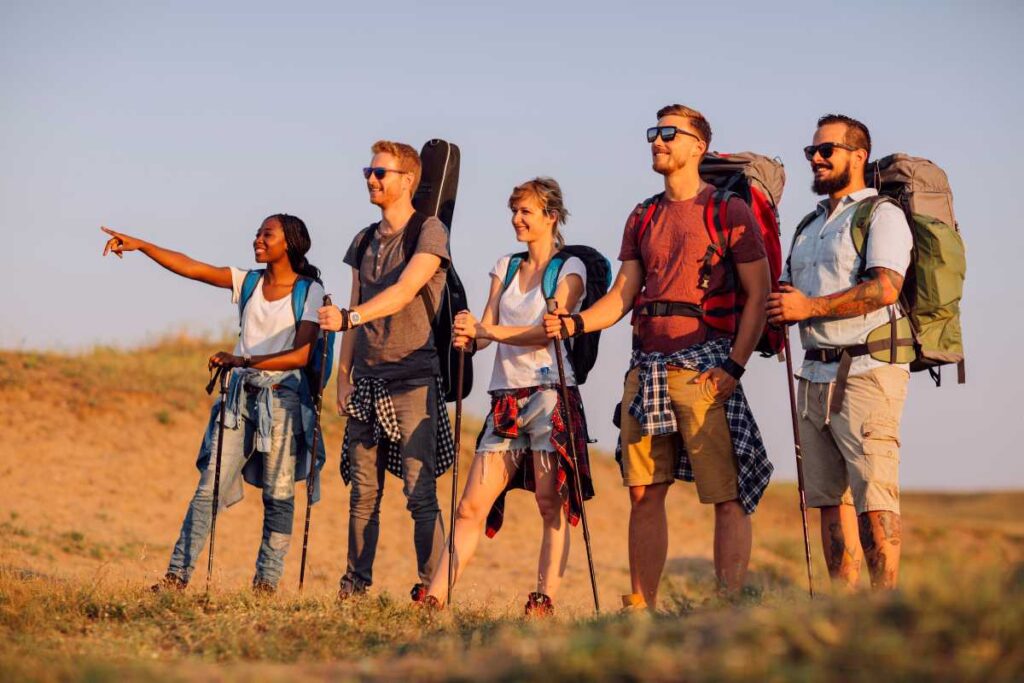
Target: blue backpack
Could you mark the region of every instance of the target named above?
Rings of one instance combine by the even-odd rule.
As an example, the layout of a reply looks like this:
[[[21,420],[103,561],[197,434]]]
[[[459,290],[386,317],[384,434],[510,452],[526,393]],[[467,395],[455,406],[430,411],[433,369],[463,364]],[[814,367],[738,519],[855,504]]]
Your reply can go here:
[[[607,258],[591,247],[580,245],[566,245],[552,257],[543,274],[541,286],[545,300],[555,296],[559,275],[567,259],[574,256],[584,262],[587,276],[585,290],[581,303],[581,310],[585,310],[606,294],[612,282],[611,265]],[[573,369],[577,384],[582,385],[596,362],[599,344],[600,332],[585,332],[582,336],[564,340],[566,355]],[[502,292],[509,287],[515,277],[521,264],[528,256],[528,252],[520,252],[511,256],[504,278]]]
[[[324,349],[324,340],[322,335],[318,334],[311,349],[308,363],[303,370],[311,388],[315,387],[318,376],[321,381],[321,388],[325,387],[329,380],[333,369],[335,333],[329,332],[327,338],[327,363],[321,375],[321,361]],[[299,276],[296,280],[291,293],[292,310],[295,318],[296,332],[301,321],[308,296],[311,279]],[[255,290],[265,270],[250,270],[246,274],[242,284],[239,302],[239,320],[241,325],[242,315],[245,307]]]

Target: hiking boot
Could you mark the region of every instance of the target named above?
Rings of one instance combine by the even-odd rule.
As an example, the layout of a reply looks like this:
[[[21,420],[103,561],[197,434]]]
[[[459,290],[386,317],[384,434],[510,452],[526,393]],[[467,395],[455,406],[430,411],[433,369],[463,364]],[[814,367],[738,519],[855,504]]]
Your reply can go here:
[[[548,595],[538,592],[533,592],[528,595],[528,600],[525,606],[525,615],[529,617],[546,617],[554,615],[554,606],[552,600]]]
[[[642,593],[633,593],[622,596],[622,612],[640,612],[647,609],[648,606],[645,600]]]
[[[276,585],[262,579],[254,579],[252,586],[253,593],[258,597],[268,597],[274,595],[276,592]]]
[[[427,591],[428,589],[426,585],[422,583],[416,583],[412,588],[410,592],[410,597],[413,602],[422,603],[427,596]]]
[[[340,580],[337,598],[340,603],[354,597],[366,596],[369,587],[360,580],[346,574]]]
[[[176,574],[169,572],[149,589],[154,593],[158,593],[167,590],[171,590],[184,591],[189,583]]]
[[[427,594],[420,601],[414,601],[413,605],[416,607],[431,613],[443,611],[444,605],[435,596]]]

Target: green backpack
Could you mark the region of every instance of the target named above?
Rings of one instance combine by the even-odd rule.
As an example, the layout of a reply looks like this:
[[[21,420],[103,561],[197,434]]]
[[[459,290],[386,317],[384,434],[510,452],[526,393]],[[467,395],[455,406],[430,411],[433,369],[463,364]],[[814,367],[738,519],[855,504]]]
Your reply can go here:
[[[912,257],[900,296],[900,308],[905,316],[873,330],[866,340],[867,353],[880,362],[909,363],[911,371],[928,370],[937,386],[941,383],[941,365],[957,364],[959,384],[966,380],[960,317],[960,305],[966,272],[965,247],[953,212],[952,195],[945,172],[929,160],[896,153],[868,164],[865,173],[867,186],[878,188],[879,196],[860,201],[851,222],[851,234],[855,248],[861,257],[860,278],[866,277],[864,265],[867,240],[872,216],[877,207],[886,202],[896,204],[905,214],[913,236]],[[810,221],[804,220],[797,229],[797,234]]]

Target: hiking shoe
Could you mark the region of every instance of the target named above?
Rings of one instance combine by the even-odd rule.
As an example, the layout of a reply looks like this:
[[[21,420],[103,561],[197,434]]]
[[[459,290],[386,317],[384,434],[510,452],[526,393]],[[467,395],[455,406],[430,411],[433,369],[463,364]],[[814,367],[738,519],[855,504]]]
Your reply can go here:
[[[425,611],[433,613],[442,611],[445,608],[435,596],[427,594],[420,600],[414,601],[413,605]]]
[[[276,585],[273,584],[265,580],[259,579],[254,579],[252,586],[252,590],[255,595],[259,597],[268,597],[274,595],[276,592]]]
[[[554,615],[554,606],[552,600],[548,595],[538,592],[533,592],[528,595],[528,600],[525,606],[525,615],[535,617],[546,617]]]
[[[340,603],[352,598],[366,595],[368,591],[368,586],[359,580],[346,574],[340,580],[337,598]]]
[[[422,583],[416,583],[412,588],[410,592],[410,597],[413,602],[422,603],[427,596],[427,586]]]
[[[647,609],[648,606],[645,599],[641,593],[633,593],[622,596],[622,612],[639,612]]]
[[[154,593],[158,593],[167,590],[171,590],[184,591],[189,583],[176,574],[167,572],[164,577],[149,589]]]

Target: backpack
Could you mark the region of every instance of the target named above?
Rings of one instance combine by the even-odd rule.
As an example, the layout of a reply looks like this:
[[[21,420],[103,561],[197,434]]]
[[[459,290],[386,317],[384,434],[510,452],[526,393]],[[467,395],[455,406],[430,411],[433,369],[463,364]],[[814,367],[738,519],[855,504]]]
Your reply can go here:
[[[728,263],[726,279],[720,288],[706,293],[694,317],[700,317],[707,327],[735,336],[746,297],[740,286],[737,272],[729,251],[730,240],[725,227],[725,214],[728,202],[734,198],[740,199],[750,207],[762,236],[769,266],[772,291],[778,291],[782,267],[782,256],[778,212],[785,181],[785,172],[781,161],[750,152],[732,154],[708,153],[701,162],[699,170],[702,179],[714,187],[712,199],[705,208],[704,222],[711,242],[698,273],[698,286],[707,291],[712,268],[725,259]],[[769,357],[780,353],[784,345],[784,329],[767,323],[755,349],[763,356]],[[653,221],[663,193],[659,193],[638,205],[634,212],[640,222],[636,239],[637,246]]]
[[[310,352],[309,358],[303,372],[312,390],[317,384],[317,378],[320,378],[320,388],[326,387],[333,370],[335,333],[329,331],[326,344],[327,363],[321,375],[321,366],[324,350],[324,339],[322,334],[317,335]],[[299,276],[296,280],[291,293],[292,312],[295,318],[296,333],[302,318],[302,314],[305,308],[310,286],[313,281],[308,277]],[[258,285],[260,279],[266,270],[249,270],[246,274],[241,287],[239,302],[239,322],[241,326],[244,309]]]
[[[452,330],[455,315],[460,311],[469,309],[468,299],[463,284],[451,262],[441,265],[447,275],[437,311],[432,305],[427,287],[421,288],[419,295],[423,302],[429,319],[438,356],[445,401],[452,402],[457,400],[456,371],[460,352],[452,344]],[[403,232],[402,245],[404,259],[407,264],[414,254],[423,225],[428,216],[416,210]],[[368,227],[357,247],[356,263],[361,263],[379,226],[378,222]],[[464,362],[461,398],[465,398],[471,391],[473,381],[472,362]]]
[[[904,317],[871,331],[867,340],[868,354],[882,362],[909,362],[911,371],[928,370],[937,386],[941,384],[941,365],[957,364],[958,383],[965,383],[965,366],[960,319],[960,304],[966,272],[965,247],[953,212],[952,195],[945,172],[929,160],[896,153],[868,164],[864,172],[867,185],[878,189],[880,195],[860,201],[851,220],[851,236],[860,261],[858,280],[866,279],[865,257],[870,224],[875,211],[884,203],[895,204],[905,213],[913,238],[911,261],[900,294],[899,307]],[[814,218],[813,214],[804,218],[798,226],[794,239]]]
[[[552,257],[543,274],[541,285],[545,300],[554,297],[561,269],[569,258],[574,256],[582,260],[586,268],[586,286],[581,305],[581,310],[588,308],[607,293],[612,281],[611,265],[608,259],[592,247],[581,245],[565,245]],[[577,337],[564,340],[566,355],[570,362],[578,385],[584,384],[597,359],[600,336],[600,331],[585,333]],[[528,252],[519,252],[511,256],[503,281],[502,293],[512,283],[522,263],[528,256]]]

